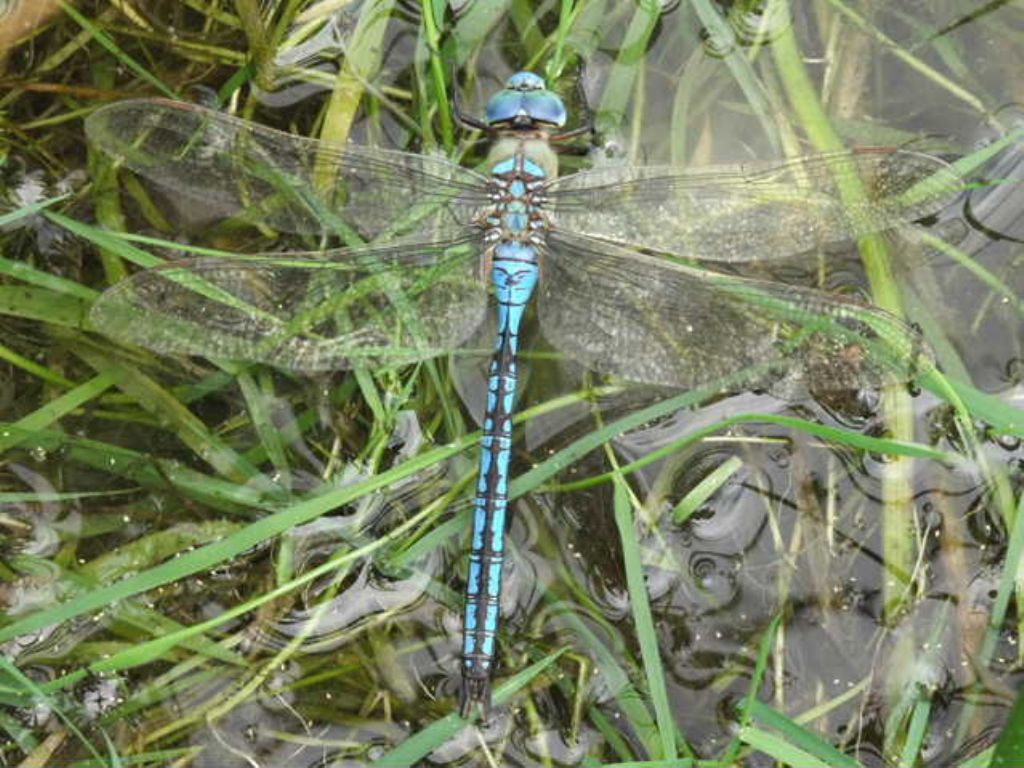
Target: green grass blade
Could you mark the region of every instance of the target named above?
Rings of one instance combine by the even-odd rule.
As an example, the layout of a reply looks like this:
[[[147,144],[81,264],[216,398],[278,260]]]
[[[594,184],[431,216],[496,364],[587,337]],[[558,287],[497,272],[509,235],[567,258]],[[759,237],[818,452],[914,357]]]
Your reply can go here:
[[[419,764],[432,752],[453,738],[468,726],[469,722],[453,713],[434,722],[397,746],[372,760],[371,765],[393,768],[405,767]],[[509,702],[515,694],[524,688],[558,659],[565,650],[560,650],[531,665],[496,687],[492,700],[497,707]]]
[[[97,398],[114,384],[114,378],[107,374],[100,374],[37,409],[11,425],[11,429],[0,429],[0,454],[28,439],[37,431],[48,427],[87,403]]]
[[[56,294],[49,290],[30,286],[0,286],[0,315],[8,315],[41,322],[56,326],[62,326],[78,329],[84,327],[91,302],[65,294]]]
[[[166,97],[174,99],[178,98],[177,94],[121,48],[102,30],[82,14],[77,11],[71,3],[61,0],[60,4],[63,11],[88,33],[123,65],[155,88]]]
[[[987,765],[991,768],[1016,768],[1024,764],[1024,690],[1018,693],[998,741],[991,756],[991,760]]]
[[[754,699],[744,705],[752,720],[777,732],[780,738],[793,747],[833,768],[858,768],[858,761],[841,752],[816,734],[802,727],[790,718],[764,703]]]
[[[676,759],[675,728],[669,701],[657,636],[648,596],[639,542],[637,538],[630,491],[621,475],[616,475],[613,509],[621,544],[628,592],[648,688],[658,726],[659,750],[653,754],[657,758]]]
[[[57,717],[82,746],[97,760],[101,759],[100,755],[89,739],[85,736],[77,726],[73,717],[67,713],[61,703],[41,689],[34,680],[23,673],[4,655],[0,654],[0,671],[9,678],[24,691],[25,695],[44,703]]]
[[[0,643],[56,623],[60,623],[102,608],[113,602],[137,595],[186,577],[209,570],[286,531],[397,482],[464,450],[466,445],[456,444],[423,453],[392,469],[358,483],[335,489],[309,499],[298,502],[251,524],[222,540],[183,554],[178,558],[111,585],[100,588],[84,596],[73,605],[59,605],[36,612],[0,628]]]
[[[739,457],[733,456],[717,467],[697,484],[672,510],[672,516],[675,524],[682,524],[696,511],[744,465]]]
[[[65,194],[43,200],[20,207],[14,210],[0,215],[0,231],[6,230],[18,221],[28,218],[45,210],[69,198],[69,195]]]

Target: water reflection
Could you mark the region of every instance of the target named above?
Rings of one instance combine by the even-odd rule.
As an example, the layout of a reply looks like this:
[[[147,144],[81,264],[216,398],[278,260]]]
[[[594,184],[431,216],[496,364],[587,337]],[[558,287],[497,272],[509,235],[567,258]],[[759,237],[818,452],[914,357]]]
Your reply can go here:
[[[1005,543],[1002,521],[993,516],[989,491],[977,465],[917,461],[911,474],[911,498],[898,514],[911,514],[923,563],[917,578],[929,592],[890,626],[884,599],[890,581],[882,525],[874,512],[892,471],[893,460],[775,426],[751,424],[721,432],[635,470],[630,477],[643,503],[640,519],[647,591],[654,610],[661,658],[670,677],[670,696],[680,701],[679,717],[689,732],[706,734],[699,747],[713,751],[727,741],[731,720],[709,717],[731,694],[742,698],[758,643],[779,612],[784,610],[784,657],[776,661],[777,675],[765,681],[765,698],[794,713],[832,699],[837,702],[818,726],[827,740],[842,743],[895,716],[900,685],[945,707],[937,721],[955,723],[961,712],[959,695],[975,678],[963,664],[963,649],[981,641],[970,637],[990,616],[996,583],[970,576],[997,563]],[[834,423],[830,409],[812,401],[788,403],[768,395],[744,395],[723,399],[698,411],[683,411],[613,440],[621,465],[635,464],[736,413],[798,414],[812,422]],[[596,493],[589,505],[579,499],[564,504],[562,512],[578,529],[564,544],[590,565],[578,574],[606,619],[628,632],[631,610],[616,552],[600,529],[609,525],[609,502]],[[719,468],[736,459],[740,462],[706,500],[679,524],[673,514],[682,500]],[[843,426],[871,434],[884,424],[876,407],[843,418]],[[912,400],[919,429],[939,418],[945,407],[928,395]],[[935,735],[925,749],[936,756],[959,748],[957,737]],[[995,445],[1018,460],[1020,440]],[[956,432],[933,431],[933,443],[955,439]],[[950,611],[952,594],[959,594],[960,610]],[[973,584],[966,593],[957,593],[954,584]],[[862,760],[872,748],[859,746]]]

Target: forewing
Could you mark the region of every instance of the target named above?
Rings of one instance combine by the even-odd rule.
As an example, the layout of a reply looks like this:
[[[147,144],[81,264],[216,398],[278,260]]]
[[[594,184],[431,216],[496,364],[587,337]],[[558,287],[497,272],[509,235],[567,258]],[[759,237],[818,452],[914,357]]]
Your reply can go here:
[[[557,348],[596,370],[639,382],[683,388],[736,380],[765,387],[780,380],[805,379],[814,390],[850,390],[913,378],[932,358],[917,331],[887,312],[830,296],[817,290],[709,272],[595,240],[558,234],[551,237],[542,265],[539,305],[542,332]]]
[[[662,166],[641,167],[615,166],[583,172],[554,180],[547,190],[554,223],[559,229],[687,257],[734,262],[784,258],[832,243],[841,242],[928,216],[948,204],[963,188],[961,179],[949,165],[936,157],[907,151],[868,150],[803,157],[793,160],[683,170]]]
[[[86,119],[86,131],[91,141],[138,173],[161,186],[193,201],[205,222],[235,217],[246,221],[264,223],[283,231],[312,234],[337,234],[350,230],[370,239],[385,231],[407,231],[432,227],[431,236],[437,239],[460,230],[486,197],[484,177],[441,158],[349,145],[337,145],[281,132],[191,104],[158,99],[121,101],[98,110]]]
[[[94,305],[90,316],[95,327],[111,337],[162,353],[258,361],[289,369],[315,371],[362,366],[399,365],[440,354],[458,346],[480,323],[487,304],[487,291],[478,274],[479,244],[469,240],[458,243],[396,245],[303,255],[277,255],[244,259],[203,259],[175,262],[139,273],[107,290]]]

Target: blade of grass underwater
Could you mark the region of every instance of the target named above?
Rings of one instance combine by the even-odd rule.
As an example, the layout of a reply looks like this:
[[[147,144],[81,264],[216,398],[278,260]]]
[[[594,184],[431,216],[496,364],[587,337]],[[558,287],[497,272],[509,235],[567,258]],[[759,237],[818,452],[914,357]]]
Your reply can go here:
[[[444,24],[445,3],[434,0],[423,0],[421,5],[424,35],[428,50],[435,102],[440,124],[442,145],[446,153],[451,154],[455,146],[455,127],[452,112],[451,101],[447,94],[446,83],[447,72],[441,53],[441,34],[440,29]],[[430,137],[429,123],[422,126],[425,137]]]
[[[997,433],[1024,437],[1024,409],[1012,405],[998,396],[981,391],[967,383],[952,379],[947,379],[936,372],[930,372],[921,381],[922,386],[945,400],[950,401],[949,393],[952,392],[962,405],[964,413],[970,418],[982,420]]]
[[[113,379],[119,389],[133,397],[145,411],[153,415],[161,426],[172,431],[202,459],[227,479],[244,484],[255,484],[270,488],[269,483],[260,471],[208,430],[203,422],[177,400],[171,393],[134,367],[125,365],[101,353],[94,352],[83,348],[75,350],[77,356],[99,373]]]
[[[383,41],[395,0],[370,0],[360,7],[358,20],[351,36],[352,43],[339,70],[326,108],[319,138],[326,141],[344,144],[349,138],[355,116],[364,92],[364,83],[379,70],[384,49]],[[336,169],[330,166],[328,157],[319,157],[314,173],[318,188],[322,183],[326,189]]]
[[[44,405],[10,425],[10,429],[0,429],[0,453],[9,450],[27,439],[31,438],[32,434],[51,425],[65,416],[98,397],[115,383],[112,376],[102,373]]]
[[[392,749],[370,761],[370,765],[400,768],[417,765],[435,750],[446,743],[471,724],[473,720],[464,719],[454,712],[436,721]],[[565,653],[565,649],[560,649],[520,671],[495,687],[493,701],[496,706],[501,706],[507,703]]]
[[[300,501],[250,524],[239,531],[217,542],[183,554],[175,559],[111,585],[100,588],[85,596],[73,606],[59,605],[39,611],[0,628],[0,643],[55,623],[59,623],[104,607],[109,604],[156,588],[231,560],[246,551],[284,532],[395,483],[465,450],[474,441],[465,440],[422,453],[395,467],[365,480]]]
[[[93,213],[96,224],[109,231],[123,231],[128,228],[127,221],[122,205],[122,197],[118,180],[118,167],[114,160],[94,146],[87,145],[87,165],[92,182]],[[126,278],[128,273],[124,261],[100,247],[98,251],[107,285],[111,285]],[[104,72],[104,84],[109,87],[114,84],[109,72]]]
[[[28,218],[52,206],[69,198],[70,194],[64,194],[22,206],[16,209],[0,215],[0,231],[6,230],[9,227],[20,220]]]
[[[183,551],[218,540],[238,529],[240,525],[235,522],[209,521],[198,523],[180,524],[152,533],[123,545],[113,552],[102,554],[73,571],[65,571],[62,578],[76,596],[68,599],[67,603],[73,603],[78,594],[84,594],[102,585],[112,583],[174,556]],[[182,630],[182,624],[136,601],[128,600],[119,602],[110,609],[110,616],[117,622],[144,632],[146,636],[168,634]],[[218,643],[201,636],[187,639],[181,646],[193,653],[242,667],[247,663],[244,657],[224,648]]]
[[[916,765],[927,733],[932,706],[931,699],[922,695],[915,703],[912,709],[909,723],[905,730],[905,740],[899,764],[904,765]]]
[[[634,96],[634,88],[643,59],[640,51],[645,49],[660,19],[662,7],[658,2],[643,2],[635,4],[614,4],[617,12],[633,10],[633,14],[626,27],[614,66],[608,75],[597,114],[599,130],[615,132],[627,113],[627,105]]]
[[[623,662],[629,657],[625,641],[615,627],[605,626],[604,636],[599,636],[590,624],[581,619],[577,606],[558,599],[548,590],[544,590],[543,597],[548,606],[578,639],[579,643],[592,657],[605,687],[613,695],[617,711],[622,716],[612,721],[611,728],[622,729],[622,720],[628,724],[628,730],[649,753],[656,749],[660,733],[640,693],[634,685]],[[614,751],[625,759],[631,756],[630,746],[624,740]],[[599,730],[606,732],[599,717],[599,712],[591,711],[589,715]],[[684,749],[689,750],[689,745],[680,738]],[[599,610],[593,609],[592,614],[600,616]],[[614,648],[610,640],[615,640]]]
[[[94,300],[98,292],[77,282],[39,270],[24,262],[16,262],[0,257],[0,275],[5,275],[16,280],[42,288],[57,294],[61,294],[89,301]]]
[[[4,655],[0,653],[0,670],[14,680],[34,700],[43,702],[57,717],[82,746],[97,760],[101,759],[99,752],[78,728],[73,718],[69,717],[65,712],[61,702],[40,689],[34,680],[23,673]]]
[[[117,45],[106,33],[77,11],[70,2],[60,0],[60,4],[63,11],[104,48],[126,67],[170,99],[177,99],[178,95],[153,74]]]
[[[749,713],[751,719],[779,733],[780,737],[793,747],[822,761],[833,768],[859,768],[860,762],[841,752],[832,745],[813,732],[802,727],[793,720],[766,704],[756,699],[751,699],[744,704],[745,711]],[[759,730],[748,724],[747,729]]]
[[[719,387],[709,387],[693,390],[672,398],[667,399],[622,418],[582,437],[514,479],[510,485],[510,498],[514,498],[541,486],[542,483],[568,468],[575,462],[615,437],[642,426],[648,422],[684,408],[694,405],[719,393]],[[519,419],[531,418],[534,408],[521,412]]]
[[[100,228],[92,226],[68,217],[52,212],[47,212],[46,216],[56,224],[66,229],[70,232],[125,260],[144,268],[149,268],[164,263],[163,260],[131,245],[128,238]],[[173,248],[178,247],[176,243],[166,241],[162,245]]]
[[[558,16],[558,26],[554,33],[554,40],[553,51],[549,60],[550,72],[555,78],[560,76],[568,62],[564,51],[569,43],[569,37],[578,12],[574,0],[561,0],[561,5]],[[581,5],[587,5],[585,1]]]
[[[971,186],[963,180],[979,170],[1006,149],[1015,146],[1024,136],[1024,128],[1011,132],[992,142],[949,163],[947,167],[939,169],[931,176],[922,180],[899,195],[897,199],[908,204],[935,196],[940,192],[952,190],[962,192],[967,191]],[[914,233],[927,235],[927,231],[914,228]]]
[[[234,4],[241,29],[245,35],[250,58],[250,65],[256,72],[256,81],[262,89],[270,89],[274,88],[273,68],[274,64],[273,59],[277,41],[270,39],[271,33],[266,27],[260,7],[252,0],[235,0]],[[288,4],[286,8],[292,9],[295,4]]]
[[[84,327],[89,303],[83,299],[31,286],[0,286],[0,315],[9,315],[57,326],[64,326],[77,329]]]
[[[193,655],[179,662],[160,674],[143,681],[141,685],[132,689],[129,696],[116,709],[107,711],[99,722],[111,726],[128,717],[143,716],[146,710],[152,707],[165,705],[173,708],[173,703],[201,688],[208,686],[215,688],[222,684],[225,676],[223,668],[219,665],[212,664],[205,658]],[[221,645],[227,647],[228,652],[233,652],[231,647],[242,643],[242,638],[237,633],[221,641]],[[62,682],[60,678],[53,682]]]
[[[25,357],[0,343],[0,359],[34,377],[59,389],[70,389],[76,386],[74,382],[53,371],[49,368]]]
[[[991,619],[987,622],[985,637],[973,662],[981,666],[987,666],[1000,639],[1003,625],[1007,618],[1009,603],[1019,586],[1020,572],[1019,566],[1024,560],[1024,492],[1020,492],[1018,499],[1009,539],[1007,543],[1005,556],[996,596],[991,609]]]
[[[846,429],[828,426],[795,417],[762,413],[747,413],[723,419],[693,431],[629,464],[621,466],[619,472],[628,475],[669,456],[687,446],[743,423],[767,423],[776,424],[819,437],[831,443],[846,445],[869,452],[956,463],[963,462],[963,457],[918,443],[874,437]],[[607,441],[612,440],[632,428],[624,429],[618,426],[624,421],[632,421],[632,416],[628,416],[582,438],[566,447],[563,451],[577,457]],[[612,479],[613,471],[576,481],[552,484],[547,488],[560,491],[584,489]],[[543,468],[550,461],[558,462],[561,472],[562,450],[536,465],[534,470]],[[662,411],[659,403],[650,407],[652,420],[666,415],[679,408]],[[599,433],[605,438],[593,446],[592,438]],[[590,447],[580,455],[581,445]],[[548,476],[555,473],[544,473]]]
[[[104,744],[107,749],[108,755],[107,759],[111,768],[126,768],[126,764],[113,741],[107,729],[100,727],[99,731],[103,738]]]
[[[762,685],[773,648],[775,648],[783,616],[781,611],[775,614],[765,629],[761,639],[754,668],[750,676],[748,691],[739,707],[739,732],[724,753],[726,762],[731,763],[735,762],[738,758],[743,740],[742,734],[749,726],[751,718],[750,707],[757,699],[757,695]]]
[[[1024,319],[1024,297],[1018,295],[1014,289],[998,276],[991,272],[980,262],[954,245],[941,238],[923,230],[915,230],[914,234],[920,244],[937,252],[947,256],[960,267],[967,271],[992,291],[999,300],[1008,304]]]
[[[676,524],[682,524],[695,512],[743,466],[743,461],[737,456],[732,456],[716,468],[699,482],[673,509],[671,513],[673,520]]]
[[[75,436],[59,430],[36,430],[22,433],[24,437],[19,441],[26,450],[38,450],[48,453],[62,450],[64,460],[71,464],[81,464],[134,482],[147,489],[166,490],[169,486],[187,497],[208,505],[221,512],[236,514],[241,510],[261,509],[274,502],[280,492],[268,493],[252,487],[229,482],[203,474],[172,460],[156,460],[142,453],[105,443]],[[10,423],[0,422],[0,431],[18,432]]]
[[[693,760],[684,758],[675,760],[649,760],[607,763],[588,756],[584,758],[581,764],[585,768],[735,768],[715,760]]]
[[[955,344],[945,332],[942,321],[929,306],[931,300],[924,300],[922,296],[937,297],[941,295],[942,291],[935,282],[932,273],[919,270],[915,277],[913,286],[903,285],[903,297],[910,317],[914,317],[930,349],[934,352],[937,370],[941,370],[943,377],[963,381],[970,381],[971,375]],[[930,305],[938,307],[942,302]]]
[[[290,469],[280,430],[274,420],[269,408],[274,400],[272,391],[273,383],[267,375],[261,375],[259,385],[250,373],[243,371],[236,378],[246,404],[250,423],[257,433],[264,453],[278,473],[288,474]]]
[[[883,44],[888,52],[903,61],[910,67],[937,85],[965,102],[978,114],[986,114],[986,106],[972,93],[964,89],[918,57],[910,53],[895,41],[887,36],[851,7],[849,3],[839,0],[827,0],[827,2],[863,32]]]
[[[613,508],[621,546],[627,587],[634,624],[646,678],[648,690],[658,726],[660,749],[655,758],[677,759],[674,721],[669,703],[657,635],[650,606],[639,543],[636,533],[634,513],[637,507],[623,476],[616,472]],[[608,451],[610,462],[616,460],[609,446]]]
[[[956,159],[949,164],[953,170],[965,177],[980,169],[1006,149],[1014,147],[1024,138],[1024,128],[1019,128],[1007,133],[998,139]],[[992,184],[1002,184],[1003,180],[993,180]],[[921,183],[927,183],[927,179]]]
[[[0,707],[0,732],[5,733],[9,739],[8,744],[15,745],[27,755],[31,755],[38,745],[34,738],[32,729],[15,719],[12,714],[8,714],[8,707]],[[12,712],[15,705],[12,701],[8,706]]]
[[[197,745],[177,749],[143,750],[121,759],[119,765],[127,768],[131,766],[184,766],[194,762],[198,758],[204,747]],[[110,760],[91,760],[87,759],[68,763],[65,768],[111,768]]]
[[[703,29],[710,37],[712,48],[720,54],[735,81],[740,88],[746,101],[746,105],[757,117],[766,138],[773,149],[778,149],[780,143],[778,131],[765,89],[755,71],[753,62],[750,57],[749,45],[738,43],[735,30],[723,19],[717,7],[712,4],[710,0],[691,0],[692,7],[703,25]]]
[[[143,633],[142,638],[158,637],[184,631],[185,627],[178,622],[156,611],[137,604],[128,600],[118,607],[115,619]],[[208,660],[215,660],[238,667],[246,667],[250,662],[248,658],[226,647],[217,640],[200,635],[185,638],[180,645],[183,650]],[[133,637],[130,648],[134,650],[136,643],[145,641]],[[150,661],[161,662],[166,660],[153,656]],[[113,654],[108,651],[108,656]]]
[[[134,645],[122,651],[107,656],[89,665],[88,672],[92,674],[111,675],[141,665],[150,663],[178,646],[189,647],[197,643],[194,639],[238,617],[252,612],[322,577],[350,567],[358,560],[366,557],[373,552],[390,545],[392,541],[420,523],[430,512],[424,511],[404,522],[390,533],[359,548],[346,550],[296,577],[254,597],[221,612],[213,618]],[[80,673],[76,672],[53,681],[49,685],[71,685],[80,678]]]
[[[807,135],[817,150],[836,151],[844,148],[824,108],[798,45],[791,18],[787,22],[773,41],[771,48],[778,72],[789,101]],[[882,552],[886,569],[891,573],[912,573],[917,557],[913,516],[905,514],[905,505],[913,496],[909,461],[898,458],[884,465],[881,477]],[[858,247],[874,303],[898,317],[903,315],[900,290],[895,280],[884,239],[877,234],[858,239]],[[913,437],[914,429],[908,392],[896,387],[885,387],[882,391],[882,407],[889,430],[895,438],[909,442]],[[905,607],[910,594],[900,579],[883,580],[883,607],[887,620],[892,619]],[[838,189],[841,201],[847,205],[855,205],[865,199],[865,189],[852,174]]]
[[[833,764],[819,759],[810,754],[796,747],[777,735],[746,726],[740,729],[738,736],[742,741],[755,749],[768,755],[783,765],[798,768],[834,768]]]

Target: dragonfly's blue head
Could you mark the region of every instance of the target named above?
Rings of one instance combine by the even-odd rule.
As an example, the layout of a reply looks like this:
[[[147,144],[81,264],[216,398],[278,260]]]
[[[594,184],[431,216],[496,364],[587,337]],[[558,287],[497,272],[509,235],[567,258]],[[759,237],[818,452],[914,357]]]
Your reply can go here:
[[[486,106],[486,121],[488,125],[497,128],[528,129],[542,127],[563,127],[566,121],[566,110],[561,98],[546,88],[545,81],[536,74],[529,72],[520,72],[511,76],[505,84],[505,88],[492,97]]]

